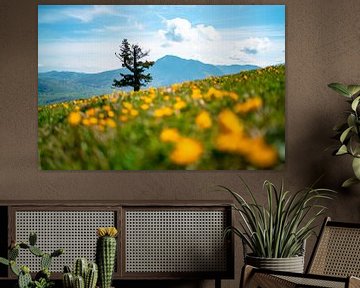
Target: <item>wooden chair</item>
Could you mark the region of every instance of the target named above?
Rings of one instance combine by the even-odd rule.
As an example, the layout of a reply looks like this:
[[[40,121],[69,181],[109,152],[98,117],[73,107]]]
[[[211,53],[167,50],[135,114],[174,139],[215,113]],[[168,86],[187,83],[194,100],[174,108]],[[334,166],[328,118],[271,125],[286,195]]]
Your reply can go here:
[[[286,272],[282,272],[260,269],[247,265],[243,268],[240,287],[244,288],[248,288],[301,287],[312,287],[351,288],[360,287],[360,224],[333,222],[330,218],[326,218],[323,225],[305,274]]]

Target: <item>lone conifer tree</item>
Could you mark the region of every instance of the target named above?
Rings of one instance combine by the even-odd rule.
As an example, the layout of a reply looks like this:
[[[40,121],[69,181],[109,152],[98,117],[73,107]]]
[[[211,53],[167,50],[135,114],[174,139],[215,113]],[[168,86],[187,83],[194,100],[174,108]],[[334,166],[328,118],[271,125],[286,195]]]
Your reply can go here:
[[[116,57],[121,61],[123,67],[127,68],[132,74],[119,73],[123,77],[119,80],[114,79],[113,86],[116,87],[122,87],[129,86],[133,87],[134,91],[139,91],[141,86],[144,86],[152,80],[150,73],[144,74],[145,69],[149,69],[154,63],[153,61],[144,61],[140,60],[149,55],[149,51],[143,52],[138,45],[130,45],[127,39],[123,39],[122,43],[120,47],[120,53],[115,53]]]

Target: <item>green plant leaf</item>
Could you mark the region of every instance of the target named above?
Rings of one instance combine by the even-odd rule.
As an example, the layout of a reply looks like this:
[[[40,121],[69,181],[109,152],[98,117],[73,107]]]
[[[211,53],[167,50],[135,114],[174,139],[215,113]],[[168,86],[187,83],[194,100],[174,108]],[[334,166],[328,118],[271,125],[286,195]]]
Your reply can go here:
[[[342,187],[347,188],[353,185],[358,184],[360,183],[360,180],[354,177],[350,178],[343,182]]]
[[[9,265],[9,260],[5,258],[1,257],[0,258],[0,263],[5,265]]]
[[[350,96],[353,96],[360,92],[360,85],[348,85],[347,87],[348,93],[349,91]]]
[[[347,149],[346,145],[342,145],[338,150],[336,153],[336,155],[343,155],[348,153],[348,149]]]
[[[358,104],[359,106],[360,96],[359,96],[357,97],[352,101],[351,106],[352,110],[355,111],[356,111]]]
[[[355,157],[353,160],[352,165],[353,170],[356,177],[356,178],[360,180],[360,158]]]
[[[349,133],[353,127],[354,126],[351,126],[349,127],[345,130],[343,131],[340,137],[341,144],[342,142],[343,144],[346,139]]]
[[[339,83],[330,83],[332,84],[328,84],[328,87],[332,89],[343,96],[350,98],[351,96],[347,86],[343,84]]]
[[[356,116],[352,113],[350,113],[347,119],[347,123],[349,127],[351,126],[355,126],[356,120]]]

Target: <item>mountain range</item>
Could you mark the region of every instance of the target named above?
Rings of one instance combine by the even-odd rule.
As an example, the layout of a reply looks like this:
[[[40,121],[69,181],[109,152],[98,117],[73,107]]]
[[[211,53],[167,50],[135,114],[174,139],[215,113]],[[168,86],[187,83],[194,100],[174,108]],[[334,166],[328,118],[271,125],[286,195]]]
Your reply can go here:
[[[120,79],[120,73],[127,73],[125,68],[97,73],[62,72],[56,71],[44,72],[38,74],[38,104],[42,105],[82,98],[87,98],[96,95],[110,93],[115,90],[112,87],[113,79]],[[260,67],[253,65],[218,65],[206,64],[196,60],[188,60],[173,56],[167,55],[157,60],[153,66],[147,71],[152,75],[153,79],[149,86],[156,87],[165,86],[186,81],[201,79],[211,76],[219,76],[238,73],[242,71],[258,69]],[[123,89],[128,91],[131,89]]]

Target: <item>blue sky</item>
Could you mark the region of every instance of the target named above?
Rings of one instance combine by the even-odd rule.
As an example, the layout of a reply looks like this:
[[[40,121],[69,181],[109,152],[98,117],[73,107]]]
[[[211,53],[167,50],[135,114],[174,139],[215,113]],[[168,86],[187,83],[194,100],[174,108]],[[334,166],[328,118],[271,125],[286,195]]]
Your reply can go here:
[[[55,70],[61,71],[98,72],[120,68],[120,62],[114,55],[119,49],[122,39],[127,38],[131,44],[137,44],[145,50],[150,50],[149,60],[156,60],[166,55],[174,55],[187,59],[193,59],[212,64],[253,64],[261,66],[266,66],[285,62],[285,5],[149,5],[38,5],[38,62],[39,72]]]

